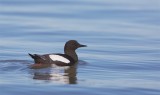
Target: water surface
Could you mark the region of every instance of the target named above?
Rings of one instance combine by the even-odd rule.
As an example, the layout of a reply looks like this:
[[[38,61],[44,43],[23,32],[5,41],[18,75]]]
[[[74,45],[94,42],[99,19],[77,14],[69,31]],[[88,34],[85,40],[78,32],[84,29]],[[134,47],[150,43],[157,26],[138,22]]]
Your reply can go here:
[[[55,94],[64,95],[68,94],[71,95],[122,95],[160,95],[160,37],[160,18],[160,1],[156,0],[133,0],[135,1],[127,0],[83,0],[1,0],[0,3],[0,65],[0,91],[2,95],[45,95],[43,94],[51,95]],[[76,66],[68,67],[52,67],[40,69],[30,69],[29,66],[34,62],[28,55],[28,53],[35,53],[42,54],[58,52],[59,53],[63,53],[63,48],[66,41],[71,39],[75,39],[81,43],[89,46],[86,48],[77,49],[78,55],[80,60]]]

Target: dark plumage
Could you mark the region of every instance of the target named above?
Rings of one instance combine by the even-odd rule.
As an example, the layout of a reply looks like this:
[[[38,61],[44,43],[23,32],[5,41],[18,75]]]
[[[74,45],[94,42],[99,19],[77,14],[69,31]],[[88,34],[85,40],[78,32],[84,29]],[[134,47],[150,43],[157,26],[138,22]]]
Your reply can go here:
[[[34,65],[47,64],[55,64],[59,66],[69,66],[73,65],[78,61],[78,57],[76,53],[76,49],[80,48],[81,47],[86,47],[86,45],[79,44],[76,40],[70,40],[68,41],[67,41],[64,47],[64,54],[58,54],[60,53],[52,54],[46,54],[42,55],[34,54],[29,54],[31,57],[32,58],[34,59],[35,63]]]

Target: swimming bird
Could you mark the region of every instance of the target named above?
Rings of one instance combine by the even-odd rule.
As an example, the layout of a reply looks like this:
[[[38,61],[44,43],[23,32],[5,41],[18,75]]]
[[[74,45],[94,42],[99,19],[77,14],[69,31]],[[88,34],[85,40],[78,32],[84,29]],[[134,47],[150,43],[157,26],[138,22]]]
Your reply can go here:
[[[46,54],[42,55],[36,54],[30,54],[29,52],[30,57],[34,59],[35,64],[33,64],[37,66],[43,64],[49,65],[47,64],[54,64],[58,66],[71,66],[75,64],[78,60],[78,57],[76,53],[76,49],[80,48],[81,47],[86,47],[86,45],[83,45],[79,43],[75,40],[71,40],[67,41],[64,47],[64,54],[56,53]]]

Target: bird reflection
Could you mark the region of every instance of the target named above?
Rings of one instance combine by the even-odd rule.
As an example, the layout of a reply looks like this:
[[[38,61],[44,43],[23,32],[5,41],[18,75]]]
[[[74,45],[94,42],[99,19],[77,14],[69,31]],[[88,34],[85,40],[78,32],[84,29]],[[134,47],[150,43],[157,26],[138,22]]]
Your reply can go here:
[[[61,67],[56,67],[48,69],[47,67],[47,72],[45,69],[45,73],[43,70],[41,71],[42,70],[38,71],[40,70],[35,71],[33,75],[33,79],[40,80],[45,80],[59,82],[67,84],[77,84],[77,80],[76,73],[77,65],[73,65],[75,66]]]

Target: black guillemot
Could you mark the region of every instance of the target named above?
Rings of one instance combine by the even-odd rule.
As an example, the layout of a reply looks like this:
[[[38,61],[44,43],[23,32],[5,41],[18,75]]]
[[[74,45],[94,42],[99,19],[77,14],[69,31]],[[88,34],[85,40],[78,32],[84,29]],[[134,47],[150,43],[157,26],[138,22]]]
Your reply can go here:
[[[68,41],[67,41],[64,47],[64,54],[57,53],[49,54],[40,55],[36,54],[29,54],[34,60],[35,64],[33,65],[48,64],[54,64],[58,66],[71,66],[75,64],[78,60],[78,57],[75,50],[81,47],[86,47],[86,45],[79,44],[76,40],[70,40]]]

